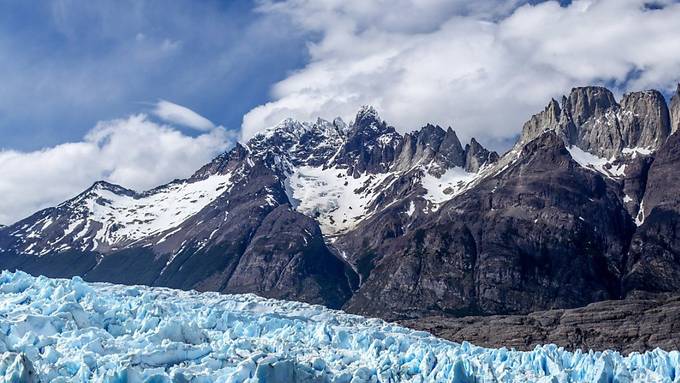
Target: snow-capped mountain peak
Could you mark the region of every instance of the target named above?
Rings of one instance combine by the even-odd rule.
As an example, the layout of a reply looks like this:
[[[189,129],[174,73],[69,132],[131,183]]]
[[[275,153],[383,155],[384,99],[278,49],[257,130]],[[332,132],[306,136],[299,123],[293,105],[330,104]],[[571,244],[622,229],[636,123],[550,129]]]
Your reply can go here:
[[[453,130],[430,125],[412,134],[402,135],[380,118],[374,107],[364,106],[359,110],[353,123],[347,127],[340,118],[332,122],[320,118],[313,122],[287,119],[211,161],[186,180],[177,180],[157,188],[140,193],[104,181],[98,182],[78,196],[44,213],[45,217],[15,233],[37,240],[19,244],[17,250],[31,254],[52,249],[55,243],[64,243],[63,251],[73,249],[107,252],[137,243],[157,243],[151,237],[163,238],[165,233],[174,233],[189,219],[235,185],[261,176],[264,169],[272,175],[294,209],[318,221],[324,234],[337,235],[356,228],[359,224],[407,195],[419,198],[432,209],[465,190],[478,177],[480,168],[495,161],[498,157],[474,140],[463,148]],[[407,189],[394,190],[395,181],[404,177],[414,179]],[[267,200],[277,201],[281,198],[271,194]]]
[[[380,116],[377,111],[373,106],[369,105],[363,105],[357,113],[353,124],[358,126],[361,125],[368,125],[377,122],[381,122]]]
[[[108,251],[128,245],[145,238],[166,232],[176,227],[202,209],[231,187],[231,174],[220,174],[197,180],[179,180],[151,190],[140,193],[103,181],[98,182],[81,194],[53,208],[44,210],[38,214],[16,224],[19,228],[10,234],[22,239],[14,250],[28,254],[43,255],[51,251],[85,250],[92,251]]]

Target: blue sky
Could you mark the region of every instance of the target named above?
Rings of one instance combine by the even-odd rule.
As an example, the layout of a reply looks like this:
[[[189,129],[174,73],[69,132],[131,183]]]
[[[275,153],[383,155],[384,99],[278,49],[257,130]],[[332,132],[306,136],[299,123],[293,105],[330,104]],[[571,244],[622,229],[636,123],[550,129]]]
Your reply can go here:
[[[30,150],[79,139],[98,122],[145,110],[151,104],[162,98],[192,108],[212,121],[231,129],[239,129],[243,113],[267,100],[269,88],[292,70],[303,66],[308,57],[302,33],[292,28],[287,18],[273,14],[264,15],[253,10],[254,4],[248,1],[36,1],[0,1],[0,141],[0,148]]]
[[[11,223],[39,209],[55,205],[75,195],[99,179],[141,191],[190,174],[219,153],[288,117],[304,120],[341,117],[349,122],[361,105],[374,105],[383,118],[403,133],[430,123],[453,127],[464,142],[473,137],[492,149],[503,150],[511,146],[528,117],[544,108],[551,97],[559,98],[574,86],[607,85],[620,98],[622,93],[653,88],[671,95],[680,79],[680,0],[585,0],[561,1],[489,0],[224,0],[47,0],[39,1],[0,1],[0,196],[0,224]]]

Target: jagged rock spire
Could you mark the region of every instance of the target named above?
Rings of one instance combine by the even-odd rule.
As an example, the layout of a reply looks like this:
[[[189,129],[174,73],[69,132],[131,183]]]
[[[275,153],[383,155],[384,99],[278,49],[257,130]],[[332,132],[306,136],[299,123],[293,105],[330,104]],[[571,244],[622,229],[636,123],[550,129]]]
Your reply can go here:
[[[448,127],[443,140],[441,143],[439,150],[438,157],[443,161],[454,166],[463,166],[465,161],[465,153],[460,141],[455,132],[451,127]]]
[[[354,122],[354,126],[358,128],[363,128],[373,125],[371,124],[380,125],[381,121],[377,111],[373,106],[367,105],[363,105],[357,113]]]
[[[560,120],[561,113],[561,109],[558,102],[553,98],[543,111],[533,116],[524,124],[520,140],[520,144],[525,144],[539,136],[546,130],[552,130],[556,128]]]
[[[678,83],[677,89],[674,95],[672,96],[670,106],[671,130],[673,133],[678,130],[680,130],[680,83]]]
[[[468,172],[478,172],[481,167],[485,164],[497,162],[498,158],[498,154],[495,152],[491,152],[478,143],[476,139],[472,137],[470,144],[466,145],[465,150],[465,170]]]

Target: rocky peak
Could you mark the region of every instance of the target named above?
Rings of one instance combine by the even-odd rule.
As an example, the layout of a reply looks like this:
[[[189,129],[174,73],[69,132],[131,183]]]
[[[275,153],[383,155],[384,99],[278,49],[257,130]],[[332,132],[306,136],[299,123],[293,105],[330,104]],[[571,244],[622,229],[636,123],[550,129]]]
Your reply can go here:
[[[248,148],[237,142],[234,148],[217,156],[209,163],[203,166],[190,177],[191,180],[204,179],[215,174],[225,174],[228,172],[233,170],[245,161],[250,154]]]
[[[419,130],[404,134],[403,143],[398,150],[398,155],[396,160],[394,169],[402,171],[407,170],[420,165],[428,167],[430,172],[436,175],[442,173],[448,168],[455,166],[463,166],[465,161],[463,149],[454,131],[449,127],[446,131],[438,125],[427,124]]]
[[[348,126],[341,117],[336,117],[332,122],[335,127],[340,131],[344,133],[347,133],[349,127]]]
[[[353,125],[356,128],[360,129],[364,129],[368,127],[379,127],[381,123],[381,120],[376,109],[372,106],[368,105],[363,105],[357,113]]]
[[[662,145],[671,133],[670,117],[668,108],[662,94],[655,90],[650,90],[646,91],[629,93],[624,95],[621,101],[621,110],[620,114],[621,128],[621,138],[626,147],[631,148],[648,148],[657,149]]]
[[[534,115],[524,124],[520,139],[519,144],[525,144],[539,136],[545,131],[555,129],[559,123],[561,114],[561,109],[558,102],[554,99],[552,99],[542,112]]]
[[[472,138],[470,144],[467,144],[465,148],[465,165],[464,167],[467,172],[477,173],[483,165],[493,163],[498,160],[498,154],[488,150],[478,143],[475,138]]]
[[[93,185],[78,196],[69,201],[76,201],[80,200],[84,196],[88,196],[94,194],[99,194],[102,192],[109,192],[118,195],[135,196],[137,193],[133,190],[128,189],[121,186],[106,181],[100,180],[101,181],[96,181]]]
[[[657,91],[632,92],[624,95],[619,106],[610,91],[604,87],[575,87],[568,96],[563,97],[560,105],[553,99],[541,113],[534,115],[524,125],[520,140],[516,146],[521,147],[539,136],[545,131],[554,130],[567,146],[576,146],[587,152],[603,158],[615,158],[621,156],[625,149],[642,148],[653,151],[663,143],[670,133],[670,116],[663,96]]]
[[[671,131],[674,132],[680,129],[680,82],[675,93],[671,98],[670,107],[671,127]]]
[[[587,122],[592,116],[601,116],[611,109],[618,106],[612,92],[603,87],[590,86],[588,87],[578,87],[572,89],[569,95],[565,100],[566,104],[562,106],[564,110],[568,111],[571,118],[574,123],[579,126]]]
[[[353,122],[349,128],[347,141],[349,142],[369,144],[379,136],[397,134],[393,127],[387,125],[386,122],[381,120],[376,110],[371,106],[362,106],[358,112]]]
[[[341,119],[337,118],[332,122],[327,121],[320,118],[311,127],[301,135],[297,143],[291,149],[291,162],[297,166],[302,165],[319,166],[326,163],[333,155],[343,143],[347,133],[347,127]]]
[[[346,140],[335,162],[340,165],[348,168],[348,172],[356,177],[366,171],[373,173],[381,173],[386,171],[395,159],[396,148],[401,144],[402,136],[380,119],[376,110],[370,106],[363,106],[359,111],[349,130]]]
[[[292,118],[286,118],[281,122],[268,130],[264,135],[275,135],[286,136],[299,137],[306,129],[307,131],[307,126],[302,122]]]
[[[465,161],[465,153],[460,141],[455,132],[451,127],[448,127],[441,143],[437,157],[440,161],[452,166],[463,166]]]
[[[347,136],[348,130],[347,126],[342,119],[336,118],[332,122],[319,118],[314,122],[303,122],[292,119],[286,119],[277,125],[254,137],[247,143],[247,147],[251,150],[253,159],[262,159],[265,165],[271,168],[286,169],[291,165],[298,166],[306,165],[317,166],[324,164],[338,149],[342,144]]]
[[[94,184],[78,195],[58,205],[58,209],[69,211],[78,210],[78,206],[81,206],[83,201],[90,200],[102,201],[103,202],[107,201],[112,197],[111,194],[116,196],[139,197],[140,193],[106,181],[101,180],[94,183]]]

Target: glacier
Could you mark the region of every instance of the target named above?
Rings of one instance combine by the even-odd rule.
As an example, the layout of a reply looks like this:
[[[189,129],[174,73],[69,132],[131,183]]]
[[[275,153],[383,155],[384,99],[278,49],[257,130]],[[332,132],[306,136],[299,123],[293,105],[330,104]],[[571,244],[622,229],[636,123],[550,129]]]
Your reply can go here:
[[[0,276],[0,382],[327,382],[350,383],[373,382],[599,382],[680,382],[680,352],[657,350],[624,356],[614,351],[567,351],[555,345],[545,345],[528,352],[478,347],[465,342],[456,343],[376,319],[370,319],[308,304],[268,299],[249,294],[237,295],[85,282],[81,278],[57,279],[31,276],[25,273],[4,271]]]

